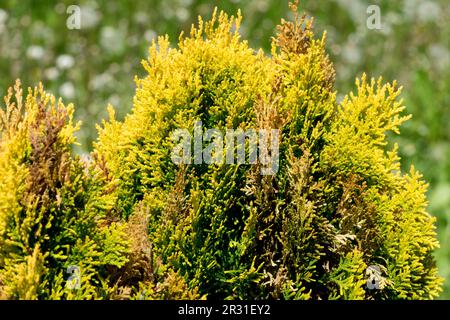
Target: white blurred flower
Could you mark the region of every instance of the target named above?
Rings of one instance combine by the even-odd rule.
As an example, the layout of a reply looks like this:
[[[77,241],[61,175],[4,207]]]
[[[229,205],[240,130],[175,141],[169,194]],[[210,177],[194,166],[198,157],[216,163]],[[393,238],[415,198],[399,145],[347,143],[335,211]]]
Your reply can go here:
[[[387,12],[385,16],[385,21],[392,25],[396,25],[402,23],[402,15],[399,14],[395,12]]]
[[[45,53],[44,49],[40,46],[33,45],[28,48],[27,53],[26,53],[28,58],[35,60],[39,60],[43,58],[45,54]]]
[[[6,11],[1,9],[0,10],[0,25],[4,24],[6,21],[8,17],[8,15]]]
[[[32,21],[31,17],[29,15],[25,15],[20,18],[20,25],[23,27],[29,27]]]
[[[415,143],[405,143],[402,147],[404,153],[410,157],[416,154],[417,150],[415,145],[413,144]]]
[[[65,83],[61,85],[60,90],[59,88],[60,95],[66,98],[71,99],[75,96],[75,90],[74,85],[70,82],[65,82]]]
[[[136,22],[140,24],[144,24],[148,22],[149,21],[149,17],[147,13],[140,11],[134,15],[134,19]]]
[[[419,20],[424,22],[433,21],[437,20],[441,12],[440,7],[437,3],[430,1],[425,1],[419,5],[417,9],[418,11],[418,18]]]
[[[64,54],[57,57],[56,63],[57,67],[62,70],[72,68],[75,62],[74,59],[71,55]]]
[[[101,18],[101,16],[99,12],[94,8],[90,6],[86,5],[81,7],[81,27],[84,28],[92,28],[96,26],[99,22]]]
[[[437,209],[444,210],[449,207],[450,203],[450,197],[447,196],[450,194],[450,183],[441,182],[434,185],[432,187],[430,191],[430,196],[429,200],[431,205],[437,210]]]
[[[100,39],[100,43],[103,48],[110,52],[115,53],[116,53],[123,49],[126,42],[125,35],[120,29],[117,29],[111,26],[104,26],[101,30]]]
[[[390,35],[393,31],[392,27],[392,23],[390,21],[386,20],[382,25],[381,32],[385,35]]]
[[[443,71],[447,70],[450,66],[450,52],[447,48],[440,44],[432,44],[428,49],[428,54],[431,58],[430,61],[432,61],[436,67]]]
[[[8,15],[5,10],[0,9],[0,34],[2,33],[5,28],[5,23],[7,19]]]
[[[446,150],[447,146],[446,143],[442,142],[438,142],[431,146],[431,150],[429,154],[430,154],[431,158],[438,162],[440,161],[444,161],[444,160],[446,157]]]
[[[46,78],[50,80],[54,80],[59,76],[59,72],[57,68],[53,67],[46,69],[44,73],[45,73]]]
[[[345,60],[346,61],[353,64],[357,64],[360,63],[361,59],[361,52],[355,42],[351,41],[348,41],[342,48],[342,56]]]
[[[403,12],[406,18],[409,19],[414,19],[416,14],[416,11],[421,1],[422,0],[404,0],[403,5]]]
[[[183,22],[187,20],[188,19],[190,15],[188,10],[186,8],[182,7],[181,7],[176,10],[176,15],[179,21]]]
[[[106,73],[106,72],[96,76],[91,80],[89,84],[89,88],[92,90],[98,90],[102,88],[103,88],[109,84],[112,84],[114,80],[112,76],[108,73]]]
[[[420,124],[417,129],[417,131],[422,137],[426,137],[429,133],[429,130],[427,126],[423,124]]]
[[[106,26],[101,29],[101,35],[102,39],[105,39],[105,41],[109,40],[114,39],[114,37],[116,33],[116,29],[114,27],[108,26]]]
[[[112,95],[111,95],[108,100],[108,103],[114,106],[118,106],[120,103],[120,97],[116,94]]]
[[[261,0],[256,2],[256,9],[261,12],[266,12],[268,10],[269,6],[269,4],[267,0]]]

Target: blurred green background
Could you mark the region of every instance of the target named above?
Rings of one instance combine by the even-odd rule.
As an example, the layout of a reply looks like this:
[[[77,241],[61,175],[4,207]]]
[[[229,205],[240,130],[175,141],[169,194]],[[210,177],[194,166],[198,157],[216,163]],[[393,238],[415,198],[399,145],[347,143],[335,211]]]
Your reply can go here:
[[[254,48],[263,47],[268,53],[270,41],[281,18],[289,16],[287,0],[238,0],[216,1],[200,0],[58,1],[0,0],[0,95],[4,96],[7,89],[17,78],[21,78],[24,86],[34,86],[41,80],[47,90],[69,102],[74,102],[76,109],[76,117],[84,123],[78,137],[82,146],[75,151],[82,153],[89,151],[96,136],[95,124],[106,118],[106,107],[109,102],[117,109],[118,118],[122,118],[131,109],[135,75],[142,76],[141,60],[147,57],[147,51],[153,37],[167,33],[175,44],[181,31],[188,32],[192,23],[196,23],[198,14],[209,18],[215,5],[233,15],[240,7],[244,17],[241,34]],[[429,196],[431,213],[436,216],[441,247],[436,256],[440,272],[446,279],[445,291],[440,298],[450,299],[450,0],[370,0],[303,0],[300,4],[302,11],[315,18],[315,29],[318,36],[325,29],[328,34],[328,51],[335,64],[337,76],[336,89],[342,94],[353,90],[354,78],[364,72],[373,77],[383,76],[386,81],[396,79],[404,87],[403,96],[408,113],[413,114],[413,119],[403,126],[402,136],[392,138],[399,143],[404,169],[413,163],[430,183]],[[368,5],[377,4],[381,10],[381,30],[371,30],[366,26]],[[69,30],[65,24],[70,15],[66,11],[69,5],[78,5],[81,9],[81,30]]]

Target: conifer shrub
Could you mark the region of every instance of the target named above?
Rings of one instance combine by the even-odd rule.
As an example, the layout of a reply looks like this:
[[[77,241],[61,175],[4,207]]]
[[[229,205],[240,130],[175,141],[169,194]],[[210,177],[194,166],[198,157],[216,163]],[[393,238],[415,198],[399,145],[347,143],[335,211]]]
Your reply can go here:
[[[30,92],[22,110],[20,86],[16,86],[16,103],[10,103],[12,92],[6,99],[6,112],[2,112],[0,199],[0,288],[5,298],[216,299],[424,299],[437,297],[442,286],[432,255],[438,245],[433,218],[427,213],[426,184],[415,169],[402,173],[396,145],[388,144],[387,133],[399,133],[399,126],[407,120],[397,84],[362,77],[356,80],[356,90],[338,103],[334,89],[334,70],[325,50],[325,34],[320,38],[314,37],[311,20],[297,14],[297,2],[291,5],[296,16],[293,22],[281,21],[270,55],[252,49],[239,35],[240,12],[236,17],[214,11],[211,21],[200,20],[187,37],[181,34],[177,47],[171,46],[167,36],[155,40],[143,65],[148,75],[136,81],[137,87],[131,112],[122,122],[115,119],[113,107],[108,107],[110,119],[98,127],[99,137],[89,160],[82,160],[70,153],[73,142],[72,106],[65,107],[40,89]],[[171,156],[178,143],[173,138],[173,131],[184,128],[194,135],[199,121],[204,128],[227,129],[275,129],[279,131],[279,166],[274,174],[261,174],[262,164],[199,163],[176,164]],[[80,266],[82,279],[79,291],[65,287],[65,271],[71,265]],[[374,269],[378,271],[376,288],[371,288],[367,281]]]
[[[0,111],[0,126],[1,132],[0,155],[0,292],[1,298],[16,299],[92,299],[110,295],[109,281],[110,275],[108,271],[120,268],[128,261],[129,242],[124,225],[108,216],[108,196],[103,196],[105,184],[87,172],[89,168],[79,157],[71,156],[71,146],[75,141],[73,134],[79,126],[72,121],[73,105],[64,106],[62,101],[46,93],[41,86],[29,91],[24,102],[19,80],[5,98],[6,109]],[[71,266],[83,270],[78,284],[67,282],[74,271]],[[72,289],[79,285],[79,290]]]

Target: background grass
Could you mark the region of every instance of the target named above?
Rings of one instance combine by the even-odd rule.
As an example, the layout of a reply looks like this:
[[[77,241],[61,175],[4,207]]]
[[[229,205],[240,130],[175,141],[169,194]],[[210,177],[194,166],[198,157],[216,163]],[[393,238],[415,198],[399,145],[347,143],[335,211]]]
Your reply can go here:
[[[89,151],[96,136],[95,125],[105,117],[107,103],[114,105],[120,118],[130,111],[134,92],[134,75],[140,76],[144,73],[139,62],[146,57],[151,40],[158,35],[168,34],[174,44],[182,30],[187,33],[199,14],[209,18],[215,6],[233,15],[240,7],[244,17],[241,34],[254,48],[263,47],[268,53],[271,39],[281,18],[289,16],[287,1],[273,0],[238,0],[216,1],[196,0],[64,1],[0,0],[0,95],[3,95],[16,78],[21,78],[25,86],[34,86],[41,80],[49,91],[76,105],[76,118],[85,123],[78,135],[81,146],[76,151],[80,153]],[[403,96],[408,113],[413,113],[413,119],[403,127],[402,136],[391,139],[399,143],[405,170],[413,163],[430,183],[429,197],[431,213],[436,216],[441,247],[436,256],[440,272],[446,279],[445,290],[441,297],[450,299],[450,58],[450,4],[448,0],[371,0],[302,0],[301,9],[307,14],[315,17],[315,27],[317,36],[327,29],[328,39],[328,51],[335,64],[337,75],[336,89],[342,93],[353,90],[354,78],[365,71],[371,78],[383,75],[385,80],[397,79],[404,88]],[[366,25],[367,8],[372,3],[381,7],[382,30],[369,30]],[[69,30],[66,26],[66,8],[73,4],[81,6],[81,30]]]

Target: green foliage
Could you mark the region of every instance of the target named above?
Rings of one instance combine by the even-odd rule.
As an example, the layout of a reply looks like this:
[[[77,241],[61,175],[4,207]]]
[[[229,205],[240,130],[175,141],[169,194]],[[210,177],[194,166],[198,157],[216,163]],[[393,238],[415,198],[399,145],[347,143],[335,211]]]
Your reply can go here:
[[[41,86],[29,92],[24,102],[19,81],[6,97],[6,109],[0,112],[1,130],[0,159],[0,291],[4,298],[22,299],[71,298],[99,298],[102,294],[101,284],[109,279],[107,269],[113,266],[121,268],[127,261],[128,241],[122,226],[101,214],[97,207],[102,201],[101,193],[95,191],[97,183],[89,173],[88,164],[71,155],[70,147],[75,141],[73,135],[78,126],[72,123],[73,106],[65,106],[43,90]],[[81,269],[81,290],[76,292],[66,288],[67,268],[72,265],[77,266]]]
[[[273,42],[271,56],[252,50],[239,36],[240,15],[230,18],[222,12],[205,23],[200,18],[198,27],[193,27],[189,37],[181,36],[177,48],[170,47],[168,37],[161,37],[150,47],[150,55],[144,66],[149,75],[138,80],[132,113],[121,123],[114,118],[114,111],[110,108],[111,120],[102,126],[94,151],[104,158],[111,175],[117,179],[117,213],[125,218],[144,208],[148,211],[152,256],[185,278],[188,287],[210,298],[383,299],[424,299],[436,297],[441,289],[441,281],[431,254],[438,247],[433,218],[426,211],[426,185],[414,168],[408,173],[401,172],[397,146],[390,147],[385,139],[388,132],[399,133],[399,126],[410,117],[400,115],[404,109],[396,83],[383,84],[381,79],[368,81],[365,75],[356,82],[357,90],[338,104],[334,90],[334,70],[325,52],[325,36],[315,40],[311,22],[296,15],[294,22],[283,21]],[[175,165],[170,157],[174,144],[170,136],[174,129],[185,128],[192,132],[196,121],[202,121],[204,127],[222,129],[275,128],[281,131],[280,168],[276,176],[260,176],[259,165]],[[365,287],[367,266],[380,266],[383,289],[370,291]]]
[[[188,36],[180,35],[177,49],[171,46],[167,36],[154,41],[143,65],[149,75],[136,80],[137,88],[132,111],[123,122],[116,120],[113,107],[109,107],[110,120],[98,126],[99,137],[89,161],[70,154],[76,128],[72,121],[73,106],[65,106],[40,88],[30,91],[24,103],[19,82],[15,87],[15,103],[12,88],[6,98],[6,110],[1,112],[0,177],[0,293],[4,298],[37,299],[266,299],[424,299],[437,297],[443,281],[438,277],[432,253],[438,247],[433,218],[426,211],[426,185],[413,167],[408,174],[401,171],[396,146],[390,148],[386,138],[388,132],[399,133],[399,126],[406,120],[396,84],[362,78],[356,81],[357,90],[338,104],[334,87],[335,71],[325,51],[325,35],[315,39],[311,21],[298,15],[294,4],[294,22],[282,21],[272,45],[271,56],[252,49],[239,33],[241,18],[215,11],[210,22],[199,21]],[[260,164],[205,164],[175,165],[170,156],[175,144],[170,135],[176,129],[185,128],[191,131],[199,120],[205,128],[230,129],[280,129],[280,166],[276,175],[260,175]],[[379,290],[368,290],[366,268],[373,265],[380,267],[382,284]],[[75,291],[67,287],[67,267],[76,265],[81,269],[81,288]]]

